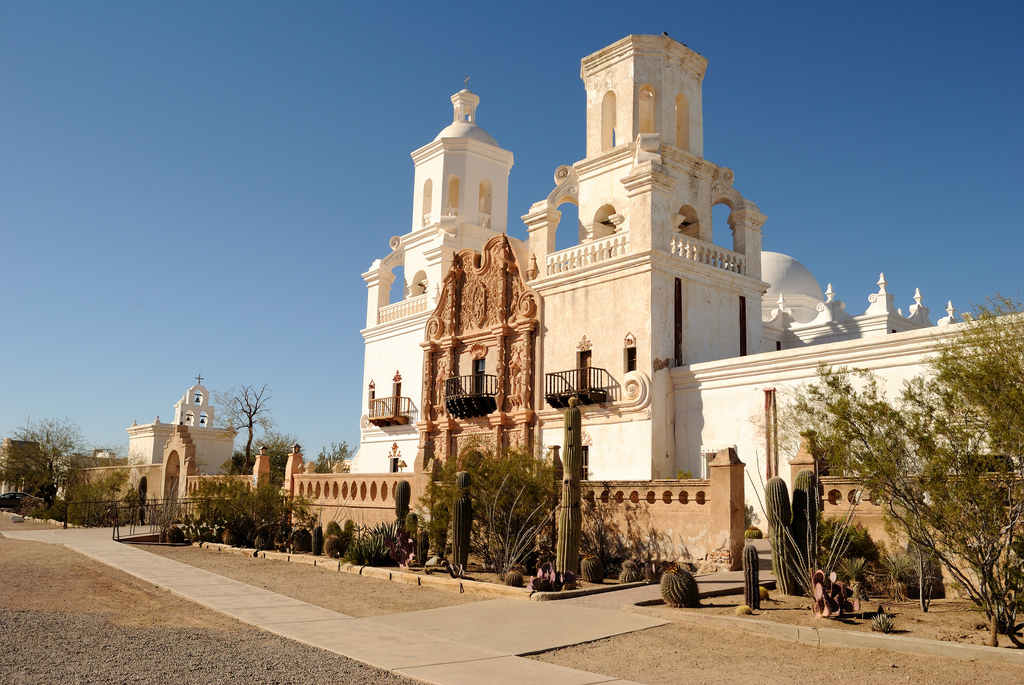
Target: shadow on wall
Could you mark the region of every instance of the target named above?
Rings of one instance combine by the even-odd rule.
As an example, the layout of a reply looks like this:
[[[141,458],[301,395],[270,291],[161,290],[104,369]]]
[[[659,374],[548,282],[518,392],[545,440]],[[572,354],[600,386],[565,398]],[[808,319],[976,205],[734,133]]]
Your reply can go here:
[[[646,507],[638,505],[605,503],[599,499],[583,501],[583,526],[581,540],[581,550],[584,554],[596,556],[607,566],[609,562],[631,559],[642,563],[650,561],[689,561],[692,557],[684,540],[674,541],[671,535],[659,531]]]

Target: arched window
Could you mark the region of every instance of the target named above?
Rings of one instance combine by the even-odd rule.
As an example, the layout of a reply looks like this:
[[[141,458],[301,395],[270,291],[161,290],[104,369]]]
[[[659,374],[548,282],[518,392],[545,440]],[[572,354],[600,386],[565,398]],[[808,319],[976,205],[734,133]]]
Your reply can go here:
[[[712,210],[712,224],[711,228],[712,232],[711,241],[716,245],[730,250],[734,250],[734,238],[730,219],[732,208],[722,201],[721,203],[713,205]]]
[[[616,143],[615,137],[616,123],[616,99],[614,91],[608,91],[603,98],[601,120],[601,150],[603,151],[612,149]]]
[[[655,94],[653,89],[649,84],[645,84],[640,88],[639,95],[639,133],[655,133]]]
[[[689,105],[688,100],[685,95],[679,94],[676,98],[675,116],[676,130],[676,146],[681,149],[689,151]]]
[[[479,221],[479,225],[485,228],[490,228],[492,189],[490,182],[486,179],[480,182],[479,191],[479,199],[478,210],[480,214]]]
[[[419,270],[413,277],[410,286],[410,296],[415,297],[426,293],[427,281],[427,276],[423,270]]]
[[[422,201],[422,207],[421,211],[422,215],[422,225],[426,226],[431,223],[432,201],[432,180],[428,178],[424,183]]]
[[[195,425],[194,424],[194,414],[191,412],[187,412],[186,415],[185,420],[185,424],[189,426]]]
[[[579,210],[576,201],[566,196],[557,208],[560,213],[559,221],[555,229],[556,233],[556,251],[560,251],[580,244],[586,238],[586,230],[579,218]]]
[[[203,404],[203,397],[202,393],[197,391],[195,394],[194,400],[194,404],[199,405]]]
[[[391,270],[394,278],[389,291],[388,301],[393,304],[401,301],[405,299],[408,293],[408,286],[405,279],[404,264],[398,264]]]
[[[617,226],[613,223],[612,218],[616,213],[615,207],[609,204],[605,204],[599,208],[595,215],[592,226],[592,238],[598,239],[612,235],[616,230]]]
[[[206,412],[201,412],[199,416],[199,426],[206,427],[208,424],[208,416]]]
[[[696,211],[691,205],[683,205],[679,210],[676,219],[677,223],[676,230],[683,235],[694,238],[700,238],[700,228],[698,216]]]
[[[458,175],[451,175],[448,181],[448,191],[446,215],[451,216],[457,216],[460,203],[460,181]]]

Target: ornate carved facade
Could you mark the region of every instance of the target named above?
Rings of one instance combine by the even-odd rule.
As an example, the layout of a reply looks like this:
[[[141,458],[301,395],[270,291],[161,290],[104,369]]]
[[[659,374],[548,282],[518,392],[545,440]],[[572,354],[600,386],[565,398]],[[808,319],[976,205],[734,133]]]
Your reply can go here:
[[[443,281],[439,302],[427,325],[424,359],[422,411],[419,427],[423,452],[445,460],[474,438],[497,447],[531,444],[535,424],[534,383],[539,297],[526,284],[514,252],[505,234],[488,239],[481,254],[467,249],[456,254]]]

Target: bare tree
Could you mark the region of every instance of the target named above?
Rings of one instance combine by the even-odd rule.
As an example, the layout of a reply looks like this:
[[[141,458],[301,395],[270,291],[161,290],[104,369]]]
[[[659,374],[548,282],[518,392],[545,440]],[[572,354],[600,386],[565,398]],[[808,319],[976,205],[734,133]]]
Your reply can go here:
[[[0,481],[11,483],[41,496],[48,506],[52,504],[59,490],[68,485],[76,468],[83,459],[86,451],[84,438],[79,427],[71,419],[47,418],[35,422],[28,420],[24,426],[15,430],[11,441],[5,446],[0,464]]]
[[[268,404],[273,395],[265,384],[257,391],[254,386],[244,386],[239,390],[229,390],[224,397],[227,408],[227,418],[230,426],[236,430],[246,429],[247,433],[242,473],[250,473],[253,465],[252,450],[256,428],[260,428],[265,431],[273,425]]]

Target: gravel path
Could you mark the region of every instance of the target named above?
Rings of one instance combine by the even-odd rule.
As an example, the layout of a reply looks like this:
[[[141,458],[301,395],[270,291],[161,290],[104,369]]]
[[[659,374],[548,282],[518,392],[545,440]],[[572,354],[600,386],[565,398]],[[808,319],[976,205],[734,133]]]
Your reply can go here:
[[[44,683],[299,683],[407,684],[414,681],[366,666],[335,654],[253,629],[221,630],[209,628],[118,626],[102,615],[59,612],[0,609],[0,681],[13,685]]]
[[[11,540],[0,537],[0,684],[117,683],[387,683],[410,685],[415,682],[329,652],[275,636],[176,596],[59,545]],[[11,522],[0,519],[0,531],[11,528]]]

